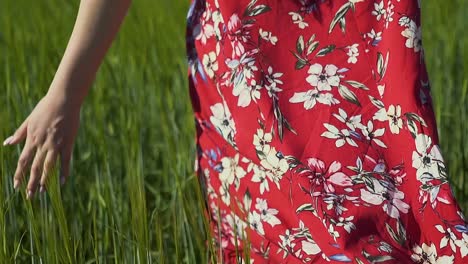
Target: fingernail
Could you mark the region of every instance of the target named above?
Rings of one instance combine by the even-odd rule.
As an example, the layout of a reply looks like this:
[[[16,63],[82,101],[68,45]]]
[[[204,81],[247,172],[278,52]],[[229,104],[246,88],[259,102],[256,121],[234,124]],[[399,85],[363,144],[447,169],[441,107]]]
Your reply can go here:
[[[30,199],[32,195],[32,191],[30,190],[28,190],[27,195],[27,199]]]
[[[46,190],[44,188],[41,184],[39,192],[40,191],[42,193]]]
[[[13,139],[13,136],[11,136],[6,139],[5,140],[3,143],[3,146],[5,146],[9,144],[10,144]]]
[[[17,189],[19,184],[19,182],[16,178],[14,181],[14,189]]]

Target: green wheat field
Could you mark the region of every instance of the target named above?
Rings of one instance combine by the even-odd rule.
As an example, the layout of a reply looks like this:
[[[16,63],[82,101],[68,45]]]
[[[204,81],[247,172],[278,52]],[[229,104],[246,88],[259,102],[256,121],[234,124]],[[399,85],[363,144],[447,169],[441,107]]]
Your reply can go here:
[[[0,148],[0,263],[207,263],[209,253],[205,243],[206,223],[203,219],[201,197],[193,167],[195,152],[194,137],[195,129],[187,85],[185,55],[185,23],[189,0],[134,0],[120,32],[100,69],[96,80],[82,109],[80,130],[74,148],[71,176],[66,184],[60,189],[56,174],[48,193],[37,193],[32,201],[25,199],[25,182],[16,193],[12,186],[12,179],[23,144]],[[72,29],[79,1],[40,0],[0,0],[0,140],[2,141],[16,129],[46,92],[61,58]],[[454,191],[465,212],[468,208],[468,37],[466,33],[468,6],[466,0],[423,0],[423,36],[442,151],[447,164]]]

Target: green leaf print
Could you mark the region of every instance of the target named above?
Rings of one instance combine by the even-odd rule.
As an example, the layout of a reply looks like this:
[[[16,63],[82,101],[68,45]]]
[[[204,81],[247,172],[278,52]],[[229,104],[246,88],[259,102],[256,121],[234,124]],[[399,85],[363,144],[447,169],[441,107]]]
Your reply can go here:
[[[301,34],[298,39],[296,43],[296,50],[298,54],[302,54],[305,45],[303,36]]]
[[[351,7],[351,3],[349,2],[348,2],[345,4],[338,10],[330,24],[329,31],[328,33],[331,33],[338,22],[339,22],[343,19],[344,21],[344,17]],[[345,22],[340,22],[343,23]]]
[[[350,102],[359,106],[361,106],[361,105],[357,97],[354,92],[353,92],[343,85],[339,85],[338,90],[340,95],[346,100]]]
[[[307,203],[309,204],[303,204],[296,209],[296,213],[299,213],[305,211],[309,211],[314,212],[317,210],[312,206],[314,205]]]
[[[335,50],[336,45],[331,44],[331,45],[325,47],[320,50],[316,55],[318,57],[322,57],[329,53],[330,53]]]
[[[247,10],[247,16],[249,16],[251,17],[259,15],[265,13],[272,10],[271,9],[269,6],[263,5],[258,5],[258,6],[251,8],[253,9]]]
[[[363,84],[359,82],[350,80],[345,82],[347,83],[354,87],[355,88],[357,88],[365,90],[369,90],[369,88]]]
[[[378,55],[377,62],[377,70],[380,77],[379,81],[382,80],[386,72],[388,63],[389,56],[389,52],[387,52],[386,57],[384,60],[383,55],[381,52],[378,52],[377,57]]]

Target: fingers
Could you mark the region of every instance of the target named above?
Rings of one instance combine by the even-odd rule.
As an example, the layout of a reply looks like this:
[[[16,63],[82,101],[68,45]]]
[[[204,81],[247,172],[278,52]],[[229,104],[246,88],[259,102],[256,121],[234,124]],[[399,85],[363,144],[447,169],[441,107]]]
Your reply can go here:
[[[26,198],[29,199],[33,196],[36,191],[39,184],[41,188],[40,191],[44,193],[48,175],[54,167],[57,157],[57,150],[51,150],[47,151],[44,146],[36,149],[29,138],[27,138],[25,146],[20,156],[14,178],[14,188],[17,189],[22,181],[32,159],[31,171],[29,181],[26,190],[27,195]],[[63,174],[66,178],[68,174],[69,162],[69,158],[64,158],[65,169]]]
[[[55,164],[57,157],[57,152],[54,150],[50,150],[52,151],[48,151],[46,156],[45,159],[43,169],[42,176],[40,180],[40,191],[41,193],[45,191],[46,182],[50,171],[52,170]]]
[[[72,151],[69,149],[65,149],[65,150],[61,152],[60,158],[61,162],[60,171],[60,181],[61,185],[63,185],[68,177],[69,175],[70,165],[71,155]]]
[[[28,121],[28,117],[15,132],[12,136],[8,137],[3,143],[4,146],[8,145],[12,145],[16,144],[20,142],[25,138],[26,138],[27,133]]]
[[[25,172],[28,167],[28,165],[32,159],[33,157],[35,148],[29,138],[27,138],[21,154],[18,160],[17,166],[14,177],[14,187],[16,190],[24,177]]]
[[[31,167],[31,172],[29,182],[27,188],[27,194],[26,198],[29,199],[32,197],[35,192],[43,170],[43,163],[46,157],[47,153],[48,152],[43,150],[45,149],[39,148],[36,152],[36,154]]]

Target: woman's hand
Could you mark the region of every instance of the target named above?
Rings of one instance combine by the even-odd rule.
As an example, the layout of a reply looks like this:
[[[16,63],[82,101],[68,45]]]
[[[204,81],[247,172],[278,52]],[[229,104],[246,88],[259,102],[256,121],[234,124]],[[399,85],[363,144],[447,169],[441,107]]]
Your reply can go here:
[[[6,138],[4,145],[17,144],[26,138],[26,143],[20,156],[14,178],[14,187],[17,188],[21,182],[29,164],[32,163],[29,181],[27,188],[27,196],[28,200],[34,194],[39,183],[41,186],[40,190],[44,191],[45,186],[49,171],[53,168],[58,157],[61,159],[60,180],[63,185],[69,173],[69,166],[74,142],[79,125],[79,114],[81,106],[95,77],[97,71],[121,24],[130,6],[131,0],[81,0],[77,17],[72,34],[51,86],[46,96],[41,99],[29,116],[17,130],[12,137]]]
[[[61,161],[60,176],[60,183],[64,183],[69,174],[69,166],[75,139],[79,126],[80,107],[71,104],[57,96],[52,94],[48,94],[42,98],[31,113],[13,135],[5,140],[4,145],[12,145],[17,144],[26,139],[26,141],[18,161],[16,171],[14,177],[14,187],[16,190],[23,179],[30,163],[31,163],[29,182],[27,186],[27,199],[31,199],[40,183],[40,192],[44,191],[48,175],[55,164],[59,156]]]

